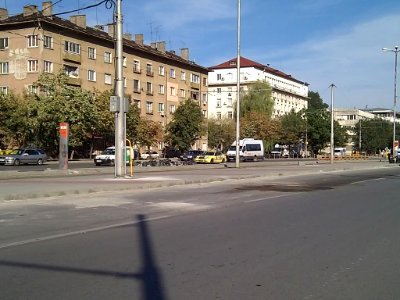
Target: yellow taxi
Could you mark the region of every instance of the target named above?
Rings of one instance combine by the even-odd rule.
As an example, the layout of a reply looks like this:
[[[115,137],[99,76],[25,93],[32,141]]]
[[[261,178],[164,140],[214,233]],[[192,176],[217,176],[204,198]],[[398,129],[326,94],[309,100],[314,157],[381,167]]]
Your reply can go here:
[[[197,156],[194,160],[195,163],[211,163],[209,164],[216,163],[222,163],[226,162],[226,157],[222,152],[218,151],[207,151]]]

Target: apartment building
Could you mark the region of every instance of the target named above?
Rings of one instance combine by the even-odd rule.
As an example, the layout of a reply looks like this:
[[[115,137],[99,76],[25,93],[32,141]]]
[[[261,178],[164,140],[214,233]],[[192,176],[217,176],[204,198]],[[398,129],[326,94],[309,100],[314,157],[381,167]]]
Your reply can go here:
[[[115,67],[115,25],[88,27],[86,23],[86,15],[75,15],[66,20],[53,15],[51,1],[44,1],[40,11],[36,5],[25,6],[22,13],[14,16],[9,16],[7,9],[0,8],[0,92],[7,93],[11,91],[18,93],[25,91],[32,93],[38,92],[35,84],[41,72],[56,73],[61,70],[69,76],[68,84],[87,90],[110,90],[114,89]],[[123,72],[125,93],[140,109],[142,116],[147,116],[165,126],[171,119],[171,115],[176,109],[180,102],[189,98],[197,102],[206,116],[208,115],[207,86],[208,69],[189,60],[189,48],[182,48],[179,55],[172,51],[167,51],[165,41],[144,45],[144,34],[136,34],[132,40],[132,34],[124,34],[123,47]],[[202,139],[196,144],[196,148],[206,148],[206,140]]]
[[[272,99],[274,102],[273,117],[279,117],[290,112],[293,108],[296,112],[308,107],[308,84],[278,70],[240,56],[240,89],[247,90],[250,85],[258,80],[267,82],[271,85],[272,91]],[[234,104],[236,100],[237,90],[237,58],[235,58],[217,65],[210,67],[211,71],[208,75],[209,85],[209,101],[208,105],[209,111],[209,116],[219,119],[222,118],[233,118]]]

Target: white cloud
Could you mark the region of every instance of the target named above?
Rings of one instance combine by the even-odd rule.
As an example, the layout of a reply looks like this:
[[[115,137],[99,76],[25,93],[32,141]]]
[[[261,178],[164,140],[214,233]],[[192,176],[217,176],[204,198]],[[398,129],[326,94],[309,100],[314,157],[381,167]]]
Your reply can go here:
[[[400,14],[393,14],[364,22],[346,30],[342,28],[323,37],[315,38],[298,45],[294,45],[289,49],[276,51],[270,54],[268,60],[278,68],[294,76],[311,84],[310,89],[318,91],[323,95],[329,95],[328,86],[333,82],[338,86],[337,93],[337,101],[338,105],[346,107],[382,106],[391,108],[393,95],[394,54],[385,53],[381,52],[381,47],[392,47],[400,43]]]

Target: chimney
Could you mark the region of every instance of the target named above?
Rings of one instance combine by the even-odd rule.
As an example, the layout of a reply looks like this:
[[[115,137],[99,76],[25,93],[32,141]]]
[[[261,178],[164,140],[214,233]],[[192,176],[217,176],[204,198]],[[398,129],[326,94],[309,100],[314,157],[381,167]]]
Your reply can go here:
[[[0,8],[0,20],[3,20],[8,18],[8,10],[5,8]]]
[[[86,16],[84,15],[73,15],[75,16],[70,16],[70,22],[71,22],[78,26],[86,29]]]
[[[131,41],[132,39],[132,34],[130,33],[124,33],[123,35],[124,39]]]
[[[157,42],[157,50],[158,50],[163,53],[165,53],[166,49],[166,45],[165,41],[160,41],[162,42]]]
[[[142,34],[135,34],[135,43],[139,45],[143,46],[144,42],[144,35]]]
[[[187,48],[182,48],[180,49],[181,51],[181,55],[180,55],[182,59],[187,60],[189,60],[189,49]]]
[[[37,7],[36,5],[28,5],[23,7],[23,16],[26,17],[24,16],[29,16],[33,14],[38,12]]]
[[[114,38],[116,35],[116,28],[115,24],[108,24],[108,35]]]
[[[46,2],[42,2],[42,15],[45,16],[51,16],[52,14],[52,1],[44,1]]]
[[[104,31],[104,26],[100,25],[95,25],[94,28],[101,31]]]
[[[150,45],[152,49],[156,49],[156,45],[158,45],[154,42],[153,41]]]

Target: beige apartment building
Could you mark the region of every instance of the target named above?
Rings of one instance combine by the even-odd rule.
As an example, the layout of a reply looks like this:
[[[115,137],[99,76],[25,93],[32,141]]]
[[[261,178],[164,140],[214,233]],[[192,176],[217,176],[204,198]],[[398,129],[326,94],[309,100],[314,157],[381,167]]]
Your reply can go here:
[[[62,70],[69,76],[68,84],[87,90],[110,90],[114,88],[115,68],[115,25],[90,27],[86,25],[86,15],[71,16],[68,20],[53,16],[51,1],[44,1],[40,11],[36,5],[25,6],[21,15],[9,16],[6,9],[0,7],[0,92],[5,93],[12,91],[19,93],[25,91],[36,93],[35,83],[42,72],[56,73]],[[208,91],[207,81],[208,69],[189,60],[189,48],[181,49],[179,55],[172,51],[167,51],[165,41],[144,45],[144,34],[136,34],[132,40],[132,34],[124,34],[123,47],[123,72],[125,93],[140,109],[142,116],[147,116],[165,126],[170,120],[180,102],[189,98],[197,102],[207,118],[208,111],[207,97]],[[207,142],[205,138],[196,143],[195,148],[207,149]],[[164,146],[160,143],[159,150]]]

